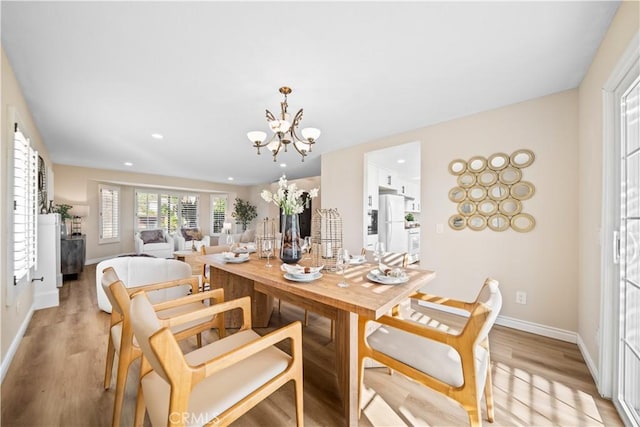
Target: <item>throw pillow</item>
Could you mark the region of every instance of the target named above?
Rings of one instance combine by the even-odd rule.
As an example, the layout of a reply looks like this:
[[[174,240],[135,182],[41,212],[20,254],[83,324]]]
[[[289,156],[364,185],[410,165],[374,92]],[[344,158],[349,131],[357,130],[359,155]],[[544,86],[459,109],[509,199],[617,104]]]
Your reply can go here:
[[[144,230],[140,232],[140,237],[144,244],[155,243],[165,243],[164,235],[162,230]]]
[[[196,237],[200,233],[198,229],[199,228],[182,228],[181,231],[182,236],[184,237],[185,241],[189,241],[194,240],[194,237]],[[196,240],[202,240],[200,239],[195,239]]]
[[[243,243],[253,242],[255,239],[255,230],[251,229],[244,231],[240,238],[240,242]]]

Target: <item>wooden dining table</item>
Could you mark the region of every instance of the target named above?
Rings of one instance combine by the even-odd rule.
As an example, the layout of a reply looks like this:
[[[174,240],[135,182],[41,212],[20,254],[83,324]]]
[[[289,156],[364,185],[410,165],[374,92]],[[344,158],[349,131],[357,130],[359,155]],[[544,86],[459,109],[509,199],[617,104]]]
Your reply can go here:
[[[298,282],[285,279],[279,259],[271,259],[272,267],[265,267],[266,259],[258,258],[256,254],[252,254],[248,261],[240,263],[224,263],[221,254],[197,256],[197,261],[209,265],[211,289],[224,288],[226,300],[250,295],[252,302],[252,322],[254,327],[267,327],[273,308],[273,297],[278,298],[331,319],[335,320],[336,375],[339,389],[343,403],[346,425],[353,426],[358,425],[358,410],[357,333],[358,315],[374,320],[386,313],[436,276],[432,271],[410,268],[405,269],[409,279],[407,283],[395,285],[382,285],[368,280],[366,276],[376,265],[368,263],[350,266],[344,275],[349,286],[345,288],[337,286],[341,278],[337,273],[322,271],[322,277],[311,282]],[[228,327],[240,327],[241,317],[239,313],[234,317],[225,319]]]

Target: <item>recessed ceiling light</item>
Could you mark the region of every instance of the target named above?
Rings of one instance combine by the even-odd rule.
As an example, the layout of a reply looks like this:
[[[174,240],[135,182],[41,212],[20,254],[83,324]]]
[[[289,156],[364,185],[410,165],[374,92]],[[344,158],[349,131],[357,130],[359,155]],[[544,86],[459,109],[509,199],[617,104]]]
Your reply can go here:
[[[232,177],[228,177],[227,180],[232,181],[235,179]]]
[[[282,168],[286,168],[287,166],[287,164],[285,163],[281,163],[280,166]]]
[[[163,139],[163,135],[158,133],[153,133],[151,136],[152,138],[160,140]]]
[[[402,164],[406,162],[405,159],[399,159],[398,158],[397,163]]]
[[[129,162],[124,162],[124,165],[127,166],[133,166],[133,163]]]

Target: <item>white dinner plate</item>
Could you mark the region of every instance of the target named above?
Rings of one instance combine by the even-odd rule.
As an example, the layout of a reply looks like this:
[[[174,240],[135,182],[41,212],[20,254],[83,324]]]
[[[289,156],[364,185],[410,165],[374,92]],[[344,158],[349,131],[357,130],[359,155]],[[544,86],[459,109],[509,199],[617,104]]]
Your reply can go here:
[[[247,255],[243,255],[245,256],[233,257],[226,257],[224,256],[222,257],[224,262],[231,263],[240,263],[245,262],[249,260],[249,256]]]
[[[285,279],[297,282],[310,282],[320,278],[323,276],[321,273],[310,273],[303,275],[305,276],[299,275],[293,275],[289,273],[285,273],[284,276]]]
[[[237,248],[233,248],[232,252],[237,253],[242,253],[240,254],[248,253],[252,253],[256,252],[256,249],[253,247],[235,247]]]
[[[402,284],[408,282],[409,278],[408,276],[398,277],[392,277],[386,276],[382,274],[377,274],[373,272],[378,272],[378,270],[373,270],[367,274],[367,279],[377,283],[389,285]]]

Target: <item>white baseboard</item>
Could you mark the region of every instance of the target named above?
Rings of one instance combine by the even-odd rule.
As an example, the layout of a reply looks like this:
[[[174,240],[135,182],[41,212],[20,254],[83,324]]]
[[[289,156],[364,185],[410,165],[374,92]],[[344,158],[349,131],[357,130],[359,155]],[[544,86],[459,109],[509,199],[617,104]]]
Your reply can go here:
[[[592,376],[598,390],[600,390],[599,383],[600,378],[598,369],[591,356],[587,349],[586,345],[579,334],[576,334],[578,347]]]
[[[49,292],[43,293],[37,293],[34,295],[33,310],[37,310],[46,308],[55,307],[59,306],[59,292],[57,288],[54,290]]]
[[[507,327],[543,336],[548,337],[575,344],[577,334],[574,332],[554,327],[517,319],[505,316],[499,315],[496,320],[496,324]]]
[[[10,365],[29,324],[34,312],[34,309],[32,305],[23,322],[17,332],[5,356],[2,361],[0,369],[0,382],[4,381],[5,376],[9,369]]]
[[[85,265],[97,264],[98,263],[105,260],[110,259],[111,259],[129,254],[131,254],[131,252],[127,252],[129,253],[124,253],[118,254],[102,257],[90,259],[85,260]]]

